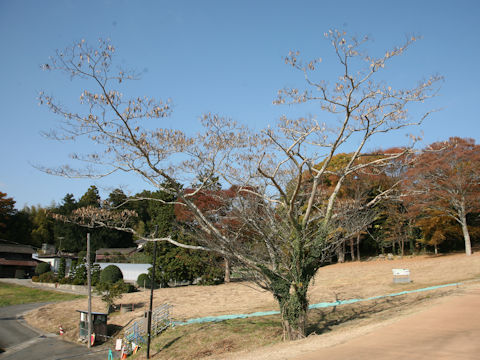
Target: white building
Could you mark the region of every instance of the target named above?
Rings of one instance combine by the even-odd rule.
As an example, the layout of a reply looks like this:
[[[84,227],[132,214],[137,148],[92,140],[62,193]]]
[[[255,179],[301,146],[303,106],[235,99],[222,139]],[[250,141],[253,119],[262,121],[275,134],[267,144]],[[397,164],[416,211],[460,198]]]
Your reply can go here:
[[[123,278],[125,281],[135,283],[139,275],[143,273],[148,274],[148,269],[153,266],[150,264],[142,264],[120,263],[105,263],[94,263],[100,266],[102,270],[110,265],[114,265],[118,267],[122,272]]]

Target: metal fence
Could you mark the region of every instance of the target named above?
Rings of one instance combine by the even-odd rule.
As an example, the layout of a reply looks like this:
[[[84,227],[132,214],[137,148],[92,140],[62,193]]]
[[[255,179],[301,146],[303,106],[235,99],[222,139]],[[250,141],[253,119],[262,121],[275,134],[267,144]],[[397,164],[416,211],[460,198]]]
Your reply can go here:
[[[131,342],[138,344],[145,343],[146,341],[146,326],[146,322],[144,318],[141,319],[136,321],[127,328],[124,333],[124,343],[133,343]]]
[[[170,310],[172,306],[168,304],[163,304],[153,310],[152,315],[152,335],[155,336],[159,334],[170,326],[172,323],[170,315]]]
[[[172,306],[168,304],[163,304],[153,310],[152,315],[152,336],[155,336],[159,334],[173,324],[170,315],[170,310]],[[137,320],[125,329],[124,334],[124,339],[126,343],[130,343],[141,344],[146,342],[148,329],[147,328],[147,318],[145,317]]]

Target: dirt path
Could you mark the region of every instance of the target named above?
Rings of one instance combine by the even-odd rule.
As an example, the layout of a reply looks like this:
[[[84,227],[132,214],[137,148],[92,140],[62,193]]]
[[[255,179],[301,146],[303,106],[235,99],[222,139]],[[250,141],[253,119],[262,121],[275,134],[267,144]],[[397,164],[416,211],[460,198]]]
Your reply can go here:
[[[478,359],[480,352],[480,314],[478,310],[480,306],[480,289],[468,291],[466,295],[457,297],[414,315],[410,316],[383,328],[336,346],[319,350],[307,355],[292,358],[296,360],[306,360],[327,359],[331,360],[352,359],[381,359],[385,360],[402,358],[409,359]]]
[[[453,295],[421,304],[401,313],[397,317],[364,326],[352,328],[319,336],[312,336],[300,341],[284,343],[262,348],[249,352],[233,354],[221,359],[240,360],[315,360],[319,359],[340,360],[368,360],[372,359],[387,360],[398,359],[423,360],[478,359],[480,352],[480,313],[478,309],[480,305],[480,285],[473,284],[464,290],[460,289]],[[220,359],[218,356],[211,359]]]

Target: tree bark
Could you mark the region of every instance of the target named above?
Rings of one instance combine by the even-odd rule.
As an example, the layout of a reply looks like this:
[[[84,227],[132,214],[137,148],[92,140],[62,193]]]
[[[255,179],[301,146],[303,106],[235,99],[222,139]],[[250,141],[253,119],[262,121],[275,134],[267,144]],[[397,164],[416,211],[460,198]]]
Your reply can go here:
[[[351,260],[354,261],[355,261],[355,253],[354,244],[354,240],[352,237],[350,240],[350,244]]]
[[[465,252],[467,256],[470,256],[472,253],[471,246],[471,242],[467,224],[466,218],[465,214],[462,214],[462,219],[461,217],[462,223],[461,221],[462,230],[464,238],[465,244]]]
[[[282,318],[283,332],[283,340],[298,340],[306,337],[306,327],[308,307],[308,301],[306,295],[306,288],[296,288],[292,285],[289,294],[284,297],[284,301],[279,301],[280,305]]]
[[[409,241],[409,247],[410,253],[412,256],[415,252],[416,253],[415,245],[413,240],[410,236]]]
[[[361,232],[357,233],[357,245],[356,243],[357,249],[357,261],[360,261],[360,244],[361,238],[360,233]]]
[[[337,253],[338,263],[344,263],[345,261],[345,241],[342,241],[341,245],[340,243],[337,249]]]
[[[230,262],[228,258],[224,258],[225,262],[225,273],[224,282],[226,283],[230,283],[231,280],[230,275],[231,275]]]
[[[298,319],[296,326],[292,326],[292,324],[285,318],[282,323],[283,325],[283,341],[290,340],[297,340],[302,339],[306,337],[306,325],[307,313],[303,313]]]

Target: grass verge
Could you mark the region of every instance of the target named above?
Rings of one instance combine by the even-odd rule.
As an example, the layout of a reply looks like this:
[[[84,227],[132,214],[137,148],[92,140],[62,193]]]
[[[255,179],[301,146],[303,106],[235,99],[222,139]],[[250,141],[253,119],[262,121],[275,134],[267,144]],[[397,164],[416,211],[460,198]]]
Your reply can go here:
[[[20,304],[42,302],[50,302],[65,301],[83,298],[86,297],[83,295],[77,295],[52,291],[41,290],[17,285],[2,283],[0,281],[0,307]]]
[[[227,320],[220,322],[179,326],[169,329],[159,336],[153,339],[150,354],[155,359],[176,359],[180,360],[189,359],[198,359],[207,357],[213,355],[219,355],[243,350],[251,348],[251,349],[280,342],[282,338],[282,330],[280,316],[269,316],[260,318]],[[140,351],[133,359],[144,359],[146,352],[146,345]]]

